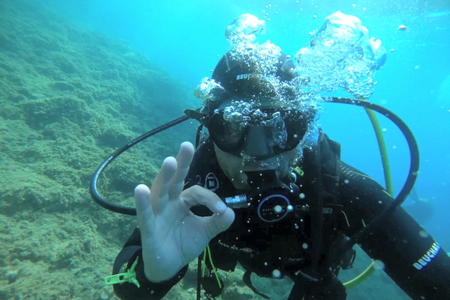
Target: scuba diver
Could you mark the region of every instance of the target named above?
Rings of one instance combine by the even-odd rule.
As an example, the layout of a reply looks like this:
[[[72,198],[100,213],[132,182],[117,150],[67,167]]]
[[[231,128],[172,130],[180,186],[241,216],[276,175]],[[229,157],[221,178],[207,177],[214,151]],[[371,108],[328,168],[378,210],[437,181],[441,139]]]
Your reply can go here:
[[[196,148],[189,142],[182,143],[177,157],[166,157],[150,188],[142,183],[135,188],[136,213],[138,225],[115,259],[111,281],[118,297],[125,300],[148,299],[160,299],[185,275],[189,263],[198,258],[198,291],[203,288],[208,298],[219,296],[225,288],[217,270],[233,271],[239,263],[245,270],[244,282],[256,293],[265,298],[269,298],[257,290],[251,282],[251,273],[270,278],[291,278],[293,285],[288,300],[309,299],[346,299],[346,290],[337,277],[340,270],[350,268],[355,257],[352,246],[357,244],[372,258],[384,266],[384,270],[412,299],[450,299],[450,259],[444,250],[399,206],[413,186],[412,180],[406,192],[394,199],[386,190],[368,176],[340,160],[340,145],[332,140],[315,125],[318,108],[298,95],[296,70],[291,58],[281,53],[272,56],[260,65],[262,53],[256,53],[255,61],[248,55],[237,55],[234,49],[225,54],[214,69],[211,80],[204,81],[202,109],[185,111],[188,115],[201,123]],[[97,194],[95,187],[98,171],[91,186],[91,194],[99,204],[111,209]],[[110,157],[99,169],[103,168],[115,157]],[[408,175],[417,177],[417,168]],[[207,129],[207,134],[203,134],[202,127]],[[257,49],[249,49],[253,54]]]

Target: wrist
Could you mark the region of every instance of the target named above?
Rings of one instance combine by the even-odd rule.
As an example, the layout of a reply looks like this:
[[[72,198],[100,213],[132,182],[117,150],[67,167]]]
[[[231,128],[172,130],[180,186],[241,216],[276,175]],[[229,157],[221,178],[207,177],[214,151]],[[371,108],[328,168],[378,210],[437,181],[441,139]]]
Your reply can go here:
[[[163,267],[160,263],[159,265],[155,265],[150,263],[146,263],[150,260],[146,260],[144,255],[143,260],[143,273],[148,281],[155,283],[160,283],[168,280],[174,277],[179,270],[180,269],[173,269],[173,266],[169,267]]]
[[[160,283],[168,280],[172,278],[174,276],[165,276],[159,272],[144,267],[144,274],[147,280],[154,283]]]

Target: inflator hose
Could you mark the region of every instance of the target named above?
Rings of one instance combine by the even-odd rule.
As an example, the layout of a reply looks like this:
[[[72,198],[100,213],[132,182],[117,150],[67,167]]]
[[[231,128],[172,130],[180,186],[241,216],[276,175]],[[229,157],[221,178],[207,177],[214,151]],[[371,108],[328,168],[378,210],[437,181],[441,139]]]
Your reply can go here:
[[[404,122],[397,116],[393,113],[379,105],[367,101],[336,97],[325,99],[333,103],[351,104],[361,106],[378,112],[390,119],[401,131],[405,137],[410,151],[410,167],[406,181],[399,193],[392,203],[377,216],[364,228],[353,235],[346,244],[344,249],[349,249],[360,240],[362,236],[371,230],[374,226],[378,225],[383,218],[387,216],[404,201],[413,187],[418,174],[419,164],[419,153],[417,144],[412,133]],[[145,139],[154,135],[164,130],[188,120],[190,117],[185,115],[156,128],[138,137],[112,154],[98,167],[91,180],[90,187],[90,193],[94,201],[103,207],[112,211],[130,215],[136,215],[136,209],[108,202],[101,196],[97,190],[97,182],[100,175],[107,165],[108,165],[121,154]]]
[[[99,166],[93,175],[91,179],[90,186],[90,193],[94,201],[101,206],[109,210],[123,214],[132,215],[136,215],[136,208],[128,207],[112,203],[104,199],[99,193],[97,189],[97,182],[100,175],[107,166],[115,159],[121,154],[137,144],[150,137],[158,133],[181,123],[189,119],[188,115],[185,115],[158,127],[151,130],[129,142],[129,143],[117,150],[113,153],[104,161]]]

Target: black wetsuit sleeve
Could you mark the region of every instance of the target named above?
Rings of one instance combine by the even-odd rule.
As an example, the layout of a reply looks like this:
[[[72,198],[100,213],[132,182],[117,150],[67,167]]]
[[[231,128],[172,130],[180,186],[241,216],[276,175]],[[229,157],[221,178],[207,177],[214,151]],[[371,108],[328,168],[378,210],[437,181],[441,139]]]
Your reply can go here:
[[[390,215],[359,241],[360,246],[371,258],[377,260],[384,265],[385,272],[413,299],[450,299],[450,259],[444,250],[439,245],[412,217],[399,207]],[[351,235],[366,225],[380,212],[393,201],[386,191],[373,180],[366,175],[349,166],[342,163],[340,167],[341,171],[341,195],[344,200],[344,208],[341,214],[344,220],[343,225],[347,234]]]
[[[136,277],[141,287],[139,287],[131,283],[114,284],[114,292],[120,299],[127,300],[153,300],[160,299],[183,277],[187,270],[187,265],[183,268],[172,278],[166,281],[158,283],[153,283],[147,279],[144,273],[144,268],[142,256],[142,250],[140,238],[140,232],[136,228],[117,256],[114,263],[113,274],[121,273],[124,266],[131,267],[137,258],[138,262],[135,270],[136,272]]]

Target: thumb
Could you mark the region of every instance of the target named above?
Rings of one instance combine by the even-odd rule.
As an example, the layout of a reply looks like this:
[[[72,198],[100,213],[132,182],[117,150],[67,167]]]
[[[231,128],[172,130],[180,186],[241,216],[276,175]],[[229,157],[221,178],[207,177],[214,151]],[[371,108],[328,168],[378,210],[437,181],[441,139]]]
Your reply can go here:
[[[218,195],[211,191],[202,187],[195,185],[183,191],[181,197],[183,203],[189,208],[195,205],[202,205],[207,207],[214,215],[207,217],[203,217],[195,216],[199,223],[204,228],[208,238],[211,239],[221,232],[227,229],[234,222],[235,215],[234,211],[225,204],[218,196]]]
[[[215,213],[209,217],[204,217],[206,231],[209,239],[211,239],[223,231],[229,228],[234,221],[235,218],[235,214],[233,210],[225,205],[223,202],[218,202],[216,205],[218,209],[219,213]]]

